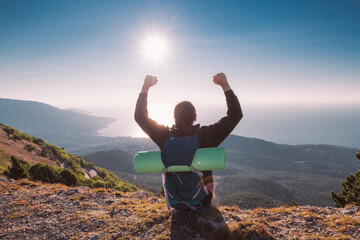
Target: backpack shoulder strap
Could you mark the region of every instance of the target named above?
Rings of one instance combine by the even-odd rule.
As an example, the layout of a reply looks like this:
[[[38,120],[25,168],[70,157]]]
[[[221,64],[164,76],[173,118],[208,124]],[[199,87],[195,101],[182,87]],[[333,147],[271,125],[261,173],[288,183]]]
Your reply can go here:
[[[169,198],[168,195],[165,182],[165,175],[167,171],[166,167],[164,167],[162,171],[162,182],[164,193],[166,200],[168,210],[170,210]]]
[[[192,172],[198,175],[201,181],[203,187],[206,194],[207,195],[209,195],[209,193],[203,181],[203,176],[201,172],[197,170],[191,165],[189,167]]]
[[[169,134],[164,143],[164,147],[167,146],[168,142],[173,138],[171,132],[169,132]]]

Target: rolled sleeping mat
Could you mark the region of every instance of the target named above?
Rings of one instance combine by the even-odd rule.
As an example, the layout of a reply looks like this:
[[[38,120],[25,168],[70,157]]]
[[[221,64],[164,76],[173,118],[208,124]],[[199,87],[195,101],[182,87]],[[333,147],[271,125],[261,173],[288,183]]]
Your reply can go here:
[[[225,170],[226,166],[225,157],[225,150],[222,146],[218,148],[199,148],[195,153],[193,160],[192,165],[195,169],[199,171],[218,170]],[[134,168],[136,172],[141,173],[161,172],[163,170],[164,166],[161,159],[161,155],[160,151],[148,151],[146,152],[139,152],[135,154],[134,159]],[[189,167],[185,165],[181,165],[177,166],[172,166],[167,168],[167,172],[178,172],[191,171]]]

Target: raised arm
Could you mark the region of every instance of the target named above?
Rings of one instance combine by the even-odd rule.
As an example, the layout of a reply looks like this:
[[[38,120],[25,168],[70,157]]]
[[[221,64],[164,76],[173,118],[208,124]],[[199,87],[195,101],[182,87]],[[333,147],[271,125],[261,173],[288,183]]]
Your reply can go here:
[[[232,90],[230,86],[224,73],[217,73],[213,78],[213,82],[218,85],[222,87],[226,98],[227,108],[227,115],[219,120],[217,123],[208,126],[204,126],[200,128],[201,136],[201,140],[200,138],[201,147],[217,147],[232,131],[243,117],[242,110],[238,99]]]
[[[147,102],[148,90],[158,82],[157,78],[153,76],[147,75],[145,78],[144,83],[141,89],[137,102],[134,116],[135,120],[144,132],[161,148],[164,140],[167,136],[169,131],[167,127],[159,124],[148,116]]]

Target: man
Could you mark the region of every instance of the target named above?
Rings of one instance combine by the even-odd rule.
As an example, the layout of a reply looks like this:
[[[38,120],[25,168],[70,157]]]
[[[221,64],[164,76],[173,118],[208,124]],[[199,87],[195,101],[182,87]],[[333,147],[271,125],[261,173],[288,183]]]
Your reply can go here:
[[[240,104],[236,96],[230,86],[224,73],[219,73],[213,77],[213,82],[222,87],[225,95],[228,109],[227,116],[220,119],[217,123],[207,126],[194,125],[197,116],[194,106],[188,101],[181,102],[177,104],[174,110],[174,116],[175,124],[170,128],[160,124],[148,117],[147,102],[147,97],[149,89],[157,83],[157,78],[152,76],[147,75],[145,79],[136,105],[135,114],[135,120],[146,134],[162,149],[165,141],[171,132],[172,137],[184,137],[188,136],[193,137],[195,133],[198,133],[199,148],[217,147],[232,131],[241,119],[243,116]],[[210,194],[205,199],[203,202],[204,206],[208,206],[211,202],[214,190],[212,175],[212,171],[205,171],[203,174],[203,181]]]

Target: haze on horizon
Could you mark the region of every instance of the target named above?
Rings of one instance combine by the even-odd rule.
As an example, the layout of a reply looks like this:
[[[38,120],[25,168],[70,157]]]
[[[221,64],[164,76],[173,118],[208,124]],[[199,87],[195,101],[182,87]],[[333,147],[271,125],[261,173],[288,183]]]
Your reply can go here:
[[[62,108],[78,108],[100,115],[118,118],[118,126],[123,126],[115,134],[137,136],[133,119],[134,106],[145,75],[150,74],[158,77],[160,83],[150,91],[149,98],[153,111],[153,117],[160,122],[171,122],[172,108],[176,103],[185,99],[192,101],[197,109],[200,123],[207,124],[217,121],[226,110],[224,97],[220,89],[212,83],[212,75],[223,71],[241,102],[245,117],[233,133],[288,143],[334,143],[344,138],[355,147],[360,141],[360,131],[356,123],[360,121],[360,80],[360,3],[356,1],[210,1],[109,1],[81,0],[77,1],[15,0],[0,0],[0,98],[7,98],[38,101]],[[143,51],[144,45],[152,36],[162,38],[166,44],[166,53],[162,59],[149,59]]]

